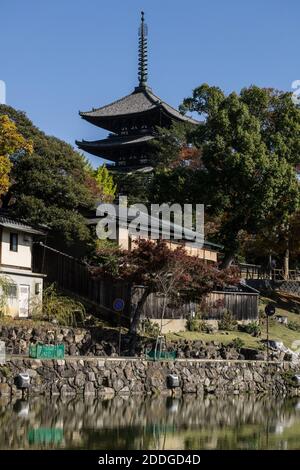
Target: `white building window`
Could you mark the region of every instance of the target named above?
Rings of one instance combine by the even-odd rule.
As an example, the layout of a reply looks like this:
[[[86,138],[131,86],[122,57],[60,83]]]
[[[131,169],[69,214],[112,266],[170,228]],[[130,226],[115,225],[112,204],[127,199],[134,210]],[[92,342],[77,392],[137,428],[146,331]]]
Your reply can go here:
[[[17,252],[18,250],[18,233],[11,232],[10,235],[10,251]]]
[[[12,299],[15,298],[17,298],[17,285],[13,284],[10,284],[7,288],[7,296]]]

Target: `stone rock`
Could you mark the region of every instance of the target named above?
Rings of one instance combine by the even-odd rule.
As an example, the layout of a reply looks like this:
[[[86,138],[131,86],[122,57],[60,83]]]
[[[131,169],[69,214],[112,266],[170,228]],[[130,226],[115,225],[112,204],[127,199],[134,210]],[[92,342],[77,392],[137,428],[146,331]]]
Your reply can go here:
[[[24,352],[25,351],[27,350],[27,343],[24,339],[20,339],[19,342],[19,350]]]
[[[88,380],[91,382],[95,382],[96,380],[95,374],[92,370],[91,372],[88,372]]]
[[[134,374],[132,368],[128,366],[124,370],[124,374],[127,380],[132,380],[134,378]]]
[[[183,389],[184,393],[196,393],[197,391],[197,385],[195,383],[191,382],[187,382],[185,381],[183,385]]]
[[[11,386],[10,388],[9,384],[5,383],[0,383],[0,396],[10,396],[11,394]]]
[[[207,377],[204,381],[204,385],[205,387],[209,387],[210,383],[210,379]]]
[[[31,378],[35,378],[38,374],[36,370],[34,369],[27,369],[26,372]]]
[[[81,387],[85,384],[86,380],[85,374],[82,372],[80,371],[76,374],[74,384],[77,386]]]
[[[75,377],[76,373],[76,371],[75,370],[70,368],[71,369],[64,369],[60,372],[60,376],[64,378],[70,378]]]
[[[253,381],[253,377],[252,373],[249,369],[245,369],[243,374],[245,382],[246,381]]]
[[[65,338],[65,341],[68,343],[73,343],[74,339],[74,337],[71,331],[70,330]]]
[[[263,353],[259,353],[255,355],[255,360],[260,361],[264,361],[265,359],[265,357]]]
[[[42,367],[42,361],[38,359],[33,359],[29,361],[29,365],[31,369],[37,369],[41,367]]]
[[[84,391],[84,395],[94,395],[96,392],[94,385],[94,383],[89,381],[85,383]]]
[[[72,395],[76,394],[76,390],[71,387],[71,386],[67,384],[63,384],[60,389],[60,394],[63,395]]]
[[[77,346],[74,344],[70,344],[69,347],[69,353],[72,357],[73,356],[77,355]]]
[[[37,373],[43,377],[44,379],[49,380],[54,380],[57,376],[55,370],[50,368],[40,367],[37,369]]]
[[[113,397],[115,394],[115,390],[113,388],[109,387],[102,387],[98,389],[98,395],[105,397]]]
[[[56,383],[53,383],[51,386],[51,395],[60,395],[60,391],[59,388],[58,388]]]
[[[82,333],[76,334],[75,333],[74,339],[76,344],[81,343],[85,336],[85,332]]]
[[[115,379],[112,383],[112,388],[117,392],[119,392],[124,386],[124,382],[120,379]]]
[[[76,360],[71,360],[73,361],[68,361],[68,366],[74,370],[76,371],[78,369],[77,365],[78,367],[78,364]]]

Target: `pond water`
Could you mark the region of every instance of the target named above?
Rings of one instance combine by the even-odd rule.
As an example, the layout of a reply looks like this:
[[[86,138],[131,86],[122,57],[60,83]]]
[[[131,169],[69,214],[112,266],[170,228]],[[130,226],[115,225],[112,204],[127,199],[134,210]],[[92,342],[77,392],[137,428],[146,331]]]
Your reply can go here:
[[[300,449],[300,399],[287,399],[271,397],[217,397],[211,396],[205,397],[186,396],[182,398],[160,397],[118,397],[108,400],[89,398],[32,398],[27,401],[0,399],[0,449],[96,449],[100,450],[125,449],[187,449]]]

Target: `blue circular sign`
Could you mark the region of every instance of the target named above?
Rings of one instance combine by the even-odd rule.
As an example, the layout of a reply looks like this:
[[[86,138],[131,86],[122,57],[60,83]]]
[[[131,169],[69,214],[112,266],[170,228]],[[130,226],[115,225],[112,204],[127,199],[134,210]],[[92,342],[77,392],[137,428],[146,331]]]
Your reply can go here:
[[[118,312],[120,312],[124,309],[125,305],[125,303],[123,299],[119,298],[118,298],[114,300],[113,305],[113,309]]]

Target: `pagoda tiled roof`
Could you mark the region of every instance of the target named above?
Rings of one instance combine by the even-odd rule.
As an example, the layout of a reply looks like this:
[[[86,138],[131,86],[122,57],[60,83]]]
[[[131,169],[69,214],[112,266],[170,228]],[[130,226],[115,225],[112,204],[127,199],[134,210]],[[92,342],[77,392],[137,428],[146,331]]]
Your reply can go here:
[[[116,146],[116,147],[129,145],[134,145],[150,141],[150,140],[154,139],[154,135],[143,135],[133,136],[135,135],[127,136],[129,135],[123,136],[119,136],[115,135],[117,136],[112,136],[106,139],[99,140],[93,141],[86,141],[84,140],[80,141],[76,141],[76,143],[80,148],[85,149],[89,147],[94,147],[99,149],[110,148]]]
[[[137,87],[134,92],[122,98],[102,107],[85,112],[78,113],[84,118],[91,119],[108,118],[133,114],[137,114],[147,112],[157,108],[161,108],[169,115],[178,120],[195,124],[199,124],[199,122],[189,117],[182,114],[177,110],[156,96],[149,87],[145,86],[146,87]]]

